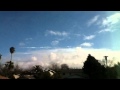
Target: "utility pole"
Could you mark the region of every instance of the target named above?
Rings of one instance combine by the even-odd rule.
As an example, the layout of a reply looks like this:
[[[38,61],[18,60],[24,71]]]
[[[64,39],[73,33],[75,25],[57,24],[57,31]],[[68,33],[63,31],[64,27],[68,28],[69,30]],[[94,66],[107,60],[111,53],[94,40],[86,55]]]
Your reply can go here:
[[[106,64],[106,68],[107,66],[107,57],[109,56],[104,56],[105,58]]]

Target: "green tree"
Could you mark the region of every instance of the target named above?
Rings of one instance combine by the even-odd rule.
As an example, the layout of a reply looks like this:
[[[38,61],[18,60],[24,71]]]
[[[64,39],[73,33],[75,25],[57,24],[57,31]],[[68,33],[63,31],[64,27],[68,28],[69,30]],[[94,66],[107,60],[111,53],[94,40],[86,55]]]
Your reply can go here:
[[[21,74],[23,70],[20,68],[18,64],[14,65],[14,72],[13,70],[14,74]]]
[[[15,48],[14,47],[10,47],[11,59],[12,62],[12,55],[15,51]]]
[[[43,71],[42,66],[38,65],[35,65],[31,70],[31,72],[34,76],[36,79],[42,79],[43,77]]]
[[[13,72],[14,64],[12,61],[7,61],[9,62],[6,62],[4,67],[2,69],[2,74],[1,75],[11,78],[13,76]]]
[[[118,77],[118,73],[115,66],[113,67],[106,67],[106,79],[117,79]]]
[[[9,62],[6,62],[5,66],[8,70],[12,70],[14,67],[14,63],[11,61],[7,61]]]
[[[69,68],[70,67],[66,64],[62,64],[61,67],[61,69],[68,70]]]
[[[85,74],[89,75],[89,78],[93,79],[97,79],[106,78],[105,75],[105,67],[101,65],[98,61],[99,60],[97,60],[92,56],[89,54],[86,61],[85,60],[84,65],[82,69]]]
[[[51,63],[50,67],[49,67],[51,70],[58,71],[60,70],[60,68],[57,63]]]
[[[44,71],[43,74],[42,79],[52,79],[50,75],[49,71]]]

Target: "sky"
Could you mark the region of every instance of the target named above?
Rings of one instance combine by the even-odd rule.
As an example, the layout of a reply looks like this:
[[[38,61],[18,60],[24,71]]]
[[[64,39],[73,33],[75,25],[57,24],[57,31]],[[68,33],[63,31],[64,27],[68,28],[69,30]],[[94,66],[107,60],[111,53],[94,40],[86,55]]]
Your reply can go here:
[[[62,64],[65,63],[69,65],[69,67],[81,68],[88,55],[89,54],[90,54],[99,60],[103,60],[105,55],[109,56],[108,57],[108,60],[112,60],[117,63],[120,59],[120,42],[119,38],[120,32],[120,11],[0,11],[0,42],[1,40],[0,47],[0,52],[2,55],[2,62],[5,62],[10,60],[10,53],[9,48],[13,46],[14,48],[15,46],[15,52],[13,55],[13,61],[18,64],[25,68],[26,67],[28,67],[32,65],[37,65],[48,66],[52,63],[54,62],[58,64]]]

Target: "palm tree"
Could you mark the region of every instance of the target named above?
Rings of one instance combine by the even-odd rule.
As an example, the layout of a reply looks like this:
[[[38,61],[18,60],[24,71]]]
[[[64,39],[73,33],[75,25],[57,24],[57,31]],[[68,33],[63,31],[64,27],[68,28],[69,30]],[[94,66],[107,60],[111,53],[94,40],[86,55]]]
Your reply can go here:
[[[14,47],[10,47],[11,59],[12,62],[12,55],[15,51],[15,48]]]

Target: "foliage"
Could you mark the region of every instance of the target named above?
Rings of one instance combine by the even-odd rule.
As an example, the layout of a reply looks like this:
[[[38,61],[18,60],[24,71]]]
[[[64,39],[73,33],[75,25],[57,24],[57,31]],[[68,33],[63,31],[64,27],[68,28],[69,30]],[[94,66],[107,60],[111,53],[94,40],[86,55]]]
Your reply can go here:
[[[82,67],[84,73],[88,75],[90,75],[88,76],[92,79],[98,79],[105,78],[105,67],[101,65],[98,61],[99,60],[97,60],[92,56],[89,54],[86,61],[84,63],[83,69]]]
[[[117,75],[118,77],[116,67],[106,67],[106,79],[117,79]]]
[[[15,52],[15,48],[14,47],[10,47],[10,52],[11,54]]]
[[[11,59],[12,61],[12,55],[15,51],[15,48],[14,47],[10,47]]]
[[[57,63],[51,63],[50,67],[48,68],[55,71],[61,70],[60,69],[60,68]]]
[[[68,70],[69,68],[70,67],[66,64],[62,64],[61,66],[61,70],[62,69]]]
[[[5,67],[6,69],[11,70],[14,68],[14,62],[10,61],[8,61],[7,63],[6,61]]]

